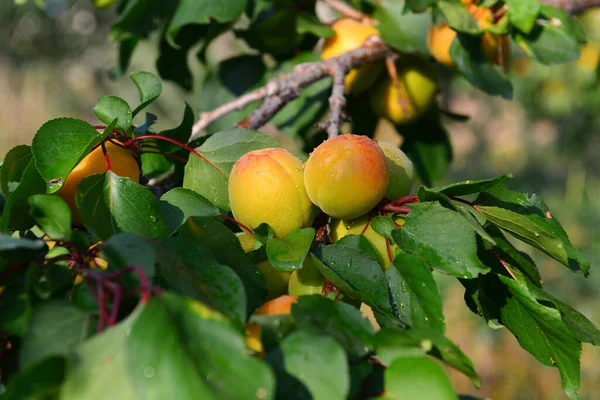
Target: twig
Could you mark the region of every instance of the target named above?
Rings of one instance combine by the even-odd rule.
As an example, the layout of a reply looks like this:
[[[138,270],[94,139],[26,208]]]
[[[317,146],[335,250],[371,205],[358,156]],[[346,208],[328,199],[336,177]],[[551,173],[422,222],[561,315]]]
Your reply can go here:
[[[262,105],[249,114],[245,119],[235,126],[252,129],[258,129],[271,119],[286,104],[300,95],[303,88],[321,79],[333,74],[337,65],[341,65],[347,71],[361,66],[365,63],[383,59],[393,52],[378,36],[372,36],[365,41],[363,46],[334,58],[312,63],[298,64],[290,74],[279,77],[279,90],[277,95],[267,97]]]
[[[365,14],[355,9],[341,0],[321,0],[326,4],[332,9],[338,12],[344,16],[361,22],[365,24],[376,25],[377,21]]]
[[[328,138],[332,138],[338,135],[340,130],[340,124],[342,117],[342,108],[346,105],[345,90],[345,78],[347,71],[343,65],[336,65],[332,73],[333,77],[333,86],[331,96],[329,97],[329,101],[331,112],[329,119],[329,123],[327,127]]]
[[[411,116],[410,101],[410,97],[406,91],[405,86],[401,84],[398,74],[396,63],[398,56],[397,54],[390,54],[386,59],[386,68],[391,81],[393,85],[397,92],[397,104],[401,107],[402,111],[405,116],[409,117]]]
[[[258,101],[270,96],[276,95],[279,89],[278,79],[271,79],[266,85],[249,93],[243,95],[228,103],[226,103],[212,111],[201,113],[198,120],[192,128],[192,134],[189,140],[190,142],[198,138],[204,129],[213,122],[219,119],[228,113],[242,109],[252,102]]]
[[[541,3],[547,5],[564,10],[565,11],[572,14],[577,14],[582,12],[590,8],[596,7],[600,6],[600,0],[540,0]]]

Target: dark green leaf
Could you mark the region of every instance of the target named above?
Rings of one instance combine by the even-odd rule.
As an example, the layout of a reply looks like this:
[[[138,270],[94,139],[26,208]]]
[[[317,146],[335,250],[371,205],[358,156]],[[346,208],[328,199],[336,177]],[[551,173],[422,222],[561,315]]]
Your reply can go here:
[[[514,38],[515,42],[531,56],[544,65],[550,65],[566,63],[577,60],[580,56],[579,46],[576,38],[562,26],[556,26],[551,22],[547,22],[543,25],[536,24],[533,29],[529,34],[523,34],[515,31]]]
[[[472,278],[489,270],[477,257],[477,244],[475,232],[470,224],[459,214],[442,206],[436,202],[420,203],[413,206],[401,230],[394,231],[393,237],[400,247],[417,254],[432,267],[448,274],[459,277]]]
[[[56,240],[69,239],[71,231],[71,212],[66,202],[61,198],[55,195],[38,194],[31,196],[28,200],[30,207],[30,214],[45,234],[49,237]]]
[[[562,27],[567,32],[576,39],[578,43],[583,43],[587,42],[588,38],[580,19],[564,10],[544,4],[541,4],[540,13],[549,20],[553,20],[553,25]]]
[[[347,396],[350,387],[347,357],[341,346],[328,336],[318,335],[305,331],[298,331],[289,335],[283,342],[281,346],[284,355],[285,369],[289,374],[295,377],[305,385],[315,400],[343,399]],[[326,366],[328,368],[314,368],[319,365]]]
[[[160,209],[162,217],[166,224],[170,233],[179,228],[190,216],[205,217],[216,216],[220,214],[218,209],[206,199],[199,194],[191,190],[183,188],[175,188],[163,195],[159,202]]]
[[[508,16],[511,23],[521,31],[526,34],[530,33],[533,28],[536,21],[536,18],[540,10],[540,3],[536,0],[505,0],[508,7]]]
[[[13,264],[22,263],[36,258],[44,254],[47,250],[47,246],[43,240],[35,240],[24,238],[19,238],[4,234],[0,234],[0,268],[6,266],[3,264]]]
[[[335,31],[331,27],[320,22],[318,18],[313,14],[303,12],[297,15],[296,29],[298,34],[312,34],[318,37],[330,37],[335,36]]]
[[[170,80],[176,83],[187,91],[191,91],[194,85],[193,76],[188,64],[188,54],[191,48],[195,46],[202,38],[209,29],[209,25],[187,25],[182,27],[179,31],[176,38],[169,42],[170,37],[166,35],[167,24],[161,33],[161,39],[159,47],[159,57],[156,63],[156,67],[162,80]],[[176,6],[177,2],[162,2],[172,4]],[[172,43],[177,43],[177,48],[173,48]]]
[[[37,363],[24,368],[17,373],[8,383],[3,399],[8,400],[19,400],[26,399],[30,400],[59,398],[61,385],[65,377],[66,359],[58,356],[44,359]]]
[[[431,188],[430,191],[439,192],[449,196],[462,196],[486,191],[498,186],[504,185],[507,181],[513,177],[512,174],[507,174],[496,178],[481,180],[468,180],[460,182],[437,188]]]
[[[179,142],[184,144],[188,141],[192,131],[192,127],[195,121],[196,116],[194,111],[188,103],[186,103],[184,113],[180,125],[172,129],[161,131],[159,135],[162,136],[172,138]],[[163,153],[173,153],[181,149],[179,146],[166,141],[159,141],[158,146]],[[192,154],[190,157],[194,157]]]
[[[110,131],[100,134],[89,123],[71,118],[58,118],[45,123],[38,131],[32,140],[32,151],[37,168],[41,176],[48,184],[48,192],[52,193],[60,189],[70,171],[98,144],[108,135]]]
[[[245,344],[243,335],[235,329],[221,316],[200,303],[170,294],[166,294],[152,301],[143,309],[132,328],[126,344],[125,357],[128,368],[127,375],[137,394],[131,397],[117,396],[113,398],[169,398],[185,400],[198,399],[254,399],[271,398],[275,383],[271,372],[265,364],[249,356]]]
[[[156,253],[152,245],[148,240],[129,232],[115,234],[100,246],[103,256],[109,264],[109,269],[113,270],[126,268],[132,266],[140,267],[150,283],[153,279],[155,274]],[[132,272],[128,275],[136,277],[133,279],[134,287],[138,287],[142,280],[137,270]]]
[[[22,367],[28,367],[50,356],[66,356],[72,352],[77,345],[95,332],[96,328],[96,320],[88,314],[81,311],[71,304],[65,301],[50,301],[41,304],[34,309],[29,324],[29,328],[21,345],[19,361]]]
[[[350,235],[346,235],[336,242],[338,245],[355,249],[365,253],[370,256],[374,260],[378,261],[380,257],[377,251],[371,242],[363,235],[356,235],[352,234]]]
[[[0,187],[5,198],[8,198],[13,191],[17,188],[23,177],[25,171],[32,157],[31,146],[19,145],[12,148],[6,155],[3,161],[2,167],[0,170]]]
[[[297,303],[292,306],[292,315],[298,329],[318,333],[322,332],[331,336],[350,353],[361,355],[373,348],[374,331],[369,321],[365,319],[357,308],[342,302],[336,302],[319,295],[310,295],[308,296],[300,296]]]
[[[454,30],[472,35],[476,35],[481,33],[481,28],[474,15],[470,13],[460,0],[439,0],[437,3],[439,9],[444,16],[448,25]]]
[[[443,369],[436,363],[432,360],[425,357],[402,357],[395,360],[387,369],[385,373],[385,386],[386,396],[391,399],[415,399],[419,398],[423,399],[440,400],[458,400],[458,397],[453,388],[451,383]]]
[[[162,84],[156,75],[149,72],[140,71],[131,74],[130,77],[138,89],[140,96],[140,103],[132,113],[132,117],[135,117],[139,112],[157,99],[160,95],[162,91]]]
[[[530,196],[512,191],[503,187],[497,187],[479,195],[476,201],[478,207],[490,221],[506,230],[519,239],[545,252],[575,272],[582,272],[586,276],[589,272],[590,264],[578,250],[571,244],[566,233],[558,221],[553,216],[545,203],[535,193]]]
[[[427,52],[426,37],[430,19],[429,15],[425,13],[417,14],[409,12],[404,14],[405,5],[401,2],[390,0],[383,0],[378,3],[374,13],[374,18],[379,21],[378,28],[385,42],[399,51],[412,52],[416,51]]]
[[[284,271],[292,271],[301,268],[304,261],[309,251],[315,236],[315,232],[314,228],[305,228],[293,232],[283,239],[273,238],[267,245],[266,250],[268,258],[272,265],[277,268]]]
[[[491,95],[499,95],[508,100],[512,99],[513,93],[512,85],[509,79],[503,74],[499,68],[494,66],[490,63],[481,46],[481,38],[462,34],[459,33],[452,43],[450,50],[450,54],[458,69],[471,84]]]
[[[101,96],[92,111],[98,119],[108,125],[112,123],[115,119],[117,120],[116,127],[126,131],[131,127],[132,119],[132,112],[129,105],[121,98],[114,96]]]

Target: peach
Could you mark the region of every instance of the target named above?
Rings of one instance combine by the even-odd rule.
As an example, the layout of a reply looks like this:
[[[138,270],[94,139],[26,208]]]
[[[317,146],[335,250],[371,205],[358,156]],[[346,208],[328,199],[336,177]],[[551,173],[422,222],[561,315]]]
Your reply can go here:
[[[297,297],[295,296],[284,295],[267,302],[257,309],[254,313],[254,315],[283,315],[290,314],[292,305],[297,302]],[[247,347],[263,357],[265,353],[263,345],[261,341],[261,328],[259,324],[251,322],[246,325],[246,341]]]
[[[298,229],[310,226],[316,215],[316,209],[311,202],[307,194],[304,184],[304,177],[301,161],[286,150],[279,148],[270,148],[248,152],[237,160],[232,169],[229,179],[229,201],[234,218],[241,223],[254,229],[262,223],[267,223],[272,227],[276,237],[281,238]]]
[[[315,266],[310,254],[305,260],[302,267],[291,274],[288,285],[288,294],[295,296],[317,294],[321,294],[324,283],[324,277]]]
[[[430,107],[434,101],[438,85],[438,74],[436,68],[422,57],[405,55],[396,63],[398,78],[398,85],[394,85],[390,79],[386,77],[371,91],[370,102],[372,108],[376,114],[391,121],[396,124],[407,124],[421,117]]]
[[[378,142],[386,157],[387,164],[389,169],[389,181],[385,196],[388,200],[395,200],[409,194],[412,188],[414,182],[415,174],[414,166],[412,162],[404,152],[396,146],[386,142]]]
[[[371,36],[379,36],[378,30],[374,27],[349,18],[337,20],[332,26],[337,35],[325,40],[321,55],[322,59],[327,59],[335,57],[361,47],[367,38]],[[364,91],[374,83],[383,69],[383,63],[369,63],[358,69],[354,69],[349,72],[345,79],[346,90],[352,94],[358,94]]]
[[[76,206],[76,190],[80,183],[87,177],[94,174],[104,174],[107,170],[104,154],[100,145],[91,152],[70,172],[61,188],[57,194],[66,201],[71,211],[73,224],[77,226],[81,225],[81,218],[78,210]],[[105,146],[110,162],[112,172],[120,176],[127,177],[136,182],[139,182],[140,174],[139,166],[136,158],[131,151],[110,142],[106,142]]]
[[[311,201],[327,214],[335,218],[350,219],[357,217],[366,213],[378,204],[385,194],[389,179],[389,171],[384,153],[375,141],[365,136],[349,134],[344,134],[325,141],[314,150],[305,164],[304,177],[307,192]]]

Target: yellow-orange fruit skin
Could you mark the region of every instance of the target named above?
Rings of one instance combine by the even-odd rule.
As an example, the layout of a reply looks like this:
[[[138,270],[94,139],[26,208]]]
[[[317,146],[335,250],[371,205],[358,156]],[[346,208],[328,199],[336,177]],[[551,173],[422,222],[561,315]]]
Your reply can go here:
[[[350,219],[357,217],[366,213],[380,202],[386,191],[389,178],[389,171],[384,153],[375,141],[365,136],[349,134],[344,134],[325,141],[313,151],[305,164],[304,175],[304,180],[308,194],[313,203],[327,214],[335,218]]]
[[[368,214],[352,220],[342,220],[336,219],[331,222],[331,239],[335,244],[346,235],[358,235],[362,234],[373,246],[377,252],[378,256],[377,261],[384,270],[388,268],[396,255],[397,247],[396,243],[390,243],[390,253],[388,254],[386,242],[385,238],[377,233],[370,225],[366,227],[369,222]],[[400,217],[394,217],[394,222],[402,224],[405,220]]]
[[[404,152],[396,146],[386,142],[378,142],[386,157],[389,170],[389,181],[385,196],[388,200],[396,200],[409,194],[413,186],[415,175],[414,166],[412,162]]]
[[[316,294],[321,294],[324,283],[324,277],[318,270],[314,264],[314,262],[310,255],[304,260],[304,261],[301,269],[295,270],[291,275],[288,284],[288,293],[291,295],[296,296]]]
[[[327,59],[335,57],[362,46],[367,38],[371,36],[379,36],[379,31],[374,27],[352,19],[345,18],[337,21],[332,25],[336,35],[326,39],[324,43],[321,55],[322,59]],[[383,63],[369,63],[358,69],[353,69],[346,75],[345,82],[346,90],[352,94],[358,94],[364,91],[373,84],[383,69]]]
[[[229,178],[229,199],[232,212],[236,220],[252,228],[256,228],[262,223],[268,223],[273,229],[275,236],[281,238],[298,229],[311,225],[316,215],[316,209],[311,202],[305,190],[302,162],[286,150],[278,148],[270,148],[250,152],[241,157],[234,165]]]
[[[283,315],[290,314],[292,305],[297,302],[297,296],[284,295],[267,302],[257,309],[254,313],[254,315]],[[261,341],[261,328],[259,324],[251,322],[247,324],[245,334],[246,332],[246,341],[247,347],[261,356],[265,354],[263,345]]]
[[[455,64],[450,55],[450,48],[453,41],[457,34],[457,32],[450,28],[446,23],[436,26],[432,26],[428,32],[427,43],[432,56],[440,63],[450,68],[454,68]],[[507,35],[499,36],[486,31],[481,37],[481,45],[484,52],[488,58],[491,64],[503,66],[507,66],[510,58],[510,42]],[[478,21],[480,26],[484,30],[493,23],[493,13],[489,8],[477,7],[471,4],[468,8]]]
[[[401,62],[397,63],[398,85],[394,85],[390,79],[386,77],[373,90],[370,95],[370,104],[376,114],[391,121],[396,124],[406,124],[414,121],[426,113],[435,100],[439,77],[436,68],[426,60],[420,57],[404,56]]]
[[[87,177],[94,174],[104,174],[107,170],[106,163],[103,151],[100,145],[84,158],[70,173],[58,193],[58,195],[66,201],[72,213],[72,220],[74,225],[81,225],[81,218],[78,210],[76,206],[76,190],[80,183]],[[120,176],[127,177],[133,181],[139,182],[140,176],[139,166],[134,155],[128,150],[111,142],[106,142],[105,146],[110,162],[112,172]]]

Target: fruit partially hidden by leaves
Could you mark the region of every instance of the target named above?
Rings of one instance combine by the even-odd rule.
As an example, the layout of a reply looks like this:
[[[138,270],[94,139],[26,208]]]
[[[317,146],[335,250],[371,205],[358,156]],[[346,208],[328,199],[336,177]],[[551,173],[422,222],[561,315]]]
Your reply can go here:
[[[444,23],[440,25],[431,27],[428,33],[427,41],[428,47],[433,57],[440,63],[451,68],[455,67],[454,61],[450,55],[450,49],[452,44],[458,33]],[[491,64],[503,66],[507,66],[510,54],[510,43],[507,35],[499,36],[486,31],[481,37],[481,43],[482,49],[488,58]],[[494,19],[493,12],[488,8],[471,5],[468,8],[478,21],[483,30],[494,23]]]
[[[370,95],[370,104],[376,114],[391,121],[396,124],[404,124],[412,122],[422,116],[430,107],[434,101],[438,85],[438,74],[436,68],[426,60],[417,56],[403,56],[401,60],[396,64],[398,79],[396,84],[388,77],[379,82]]]
[[[385,269],[389,268],[395,257],[398,246],[394,242],[386,243],[386,239],[374,230],[371,225],[368,214],[352,220],[342,220],[336,219],[331,222],[331,238],[334,244],[347,235],[363,235],[374,247],[378,255],[377,260],[380,265]],[[404,219],[397,216],[393,218],[395,222],[400,224],[404,223]],[[389,254],[388,251],[388,244],[389,246]]]
[[[378,142],[379,145],[384,152],[389,170],[389,181],[385,196],[388,200],[396,200],[409,194],[413,186],[415,175],[414,166],[412,162],[404,152],[396,146],[386,142]]]
[[[297,302],[297,296],[284,295],[266,302],[254,312],[254,315],[285,315],[290,314],[292,305]],[[260,355],[264,355],[264,348],[261,339],[261,328],[259,324],[252,322],[247,324],[246,331],[246,343],[249,348]]]
[[[248,152],[242,156],[234,165],[229,178],[229,199],[232,212],[237,221],[252,228],[256,228],[262,223],[266,223],[271,226],[276,237],[282,238],[294,231],[311,225],[316,215],[316,209],[309,199],[304,184],[304,177],[301,161],[286,150],[278,148],[270,148]]]
[[[288,285],[288,294],[295,296],[317,294],[321,294],[324,283],[324,277],[315,266],[314,262],[310,256],[308,256],[300,269],[294,271],[291,275]]]
[[[360,47],[364,44],[365,40],[371,36],[379,36],[378,30],[374,27],[349,18],[337,20],[332,26],[337,35],[325,40],[321,56],[323,60],[335,57]],[[358,94],[364,91],[373,84],[383,69],[383,63],[371,63],[365,65],[358,69],[353,69],[346,75],[345,82],[347,93]]]
[[[267,260],[264,261],[257,263],[257,266],[266,282],[269,296],[269,298],[273,298],[285,294],[287,291],[288,285],[292,272],[286,271],[282,271],[276,268]]]
[[[351,219],[367,213],[380,202],[386,192],[389,179],[389,171],[384,153],[375,141],[365,136],[349,134],[344,134],[325,141],[314,150],[305,164],[304,180],[308,194],[313,203],[333,218]]]
[[[94,174],[104,174],[107,170],[106,161],[101,146],[98,146],[79,163],[70,173],[58,193],[58,195],[66,201],[72,213],[72,220],[74,225],[81,225],[81,218],[78,210],[76,206],[76,190],[80,183],[87,177]],[[120,176],[127,177],[133,181],[139,182],[140,172],[138,163],[132,152],[122,147],[111,142],[105,142],[106,151],[109,158],[112,172]]]

